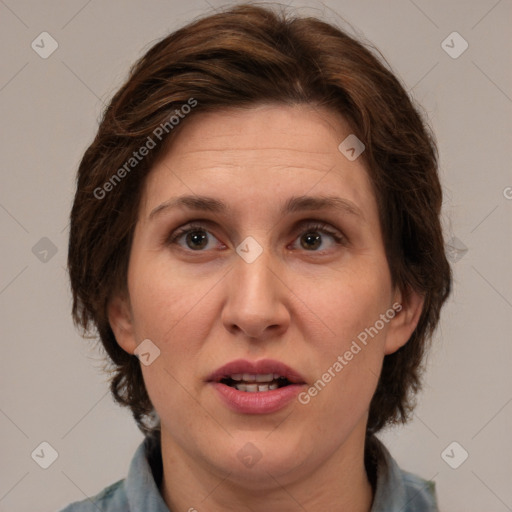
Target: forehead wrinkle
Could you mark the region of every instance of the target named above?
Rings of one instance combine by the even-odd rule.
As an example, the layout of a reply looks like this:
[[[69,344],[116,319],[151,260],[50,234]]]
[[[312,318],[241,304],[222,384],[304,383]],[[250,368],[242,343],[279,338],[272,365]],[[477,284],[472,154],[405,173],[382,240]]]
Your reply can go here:
[[[197,160],[190,166],[194,170],[217,169],[222,170],[223,168],[232,169],[240,169],[244,167],[263,166],[269,169],[300,169],[324,172],[331,170],[336,164],[333,159],[339,155],[335,152],[301,150],[293,148],[270,148],[280,153],[267,165],[265,165],[265,159],[271,156],[268,154],[263,154],[265,150],[257,149],[251,149],[248,155],[246,149],[230,149],[217,149],[213,150],[207,149],[191,150],[175,156],[170,156],[168,164],[172,166],[172,160],[174,160],[176,165],[182,165],[187,164],[197,156]],[[304,153],[315,157],[309,165],[304,163]],[[284,153],[288,151],[300,154],[295,159]],[[209,152],[216,156],[210,160],[208,156]],[[238,151],[246,153],[244,155],[236,155]],[[221,158],[216,158],[221,154]],[[234,159],[238,161],[233,162]]]
[[[332,156],[336,154],[334,151],[315,151],[308,149],[302,149],[295,147],[262,147],[258,148],[252,147],[239,147],[235,148],[231,147],[211,148],[207,148],[201,149],[197,148],[181,151],[183,152],[176,157],[181,158],[187,157],[190,155],[198,154],[202,156],[205,153],[230,153],[245,152],[258,153],[270,151],[283,152],[305,153],[308,154],[313,155]]]

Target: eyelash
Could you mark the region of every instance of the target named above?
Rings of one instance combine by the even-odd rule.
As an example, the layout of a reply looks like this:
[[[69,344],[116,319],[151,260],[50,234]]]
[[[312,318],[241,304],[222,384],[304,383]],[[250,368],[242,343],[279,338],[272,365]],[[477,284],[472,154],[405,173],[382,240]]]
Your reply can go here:
[[[317,221],[305,221],[297,235],[303,235],[310,232],[319,232],[331,236],[337,245],[347,245],[348,243],[344,235],[337,231],[329,227],[329,225],[323,222]],[[209,233],[208,227],[198,222],[192,222],[180,228],[175,231],[167,238],[166,243],[168,245],[176,244],[181,237],[189,233],[199,231],[204,231]],[[206,251],[200,250],[194,251],[194,250],[188,248],[184,250],[200,253]],[[313,250],[305,252],[322,252]]]

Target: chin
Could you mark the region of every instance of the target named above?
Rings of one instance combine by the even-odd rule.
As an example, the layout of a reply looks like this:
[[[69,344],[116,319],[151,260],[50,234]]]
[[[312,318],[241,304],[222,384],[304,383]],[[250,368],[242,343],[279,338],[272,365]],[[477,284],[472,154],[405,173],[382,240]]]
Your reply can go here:
[[[244,435],[236,436],[236,441],[224,446],[225,454],[230,456],[222,456],[218,452],[210,457],[210,463],[216,467],[217,472],[225,476],[229,474],[228,480],[247,489],[260,490],[286,484],[300,478],[308,471],[305,465],[307,461],[311,464],[312,460],[303,450],[298,449],[294,442],[290,442],[285,444],[281,442],[277,443],[270,440],[267,432],[252,436],[244,432]]]
[[[246,489],[258,491],[278,486],[285,485],[299,478],[300,478],[300,463],[295,455],[291,454],[274,454],[271,460],[268,456],[264,456],[252,466],[243,466],[236,457],[236,462],[232,460],[224,470],[231,472],[228,480]]]

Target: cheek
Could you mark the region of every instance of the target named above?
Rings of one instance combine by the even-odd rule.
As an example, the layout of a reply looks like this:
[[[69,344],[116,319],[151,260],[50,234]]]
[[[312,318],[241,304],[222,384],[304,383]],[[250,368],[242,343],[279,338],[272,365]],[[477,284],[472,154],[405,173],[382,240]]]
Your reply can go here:
[[[147,253],[145,259],[143,256],[134,258],[130,265],[129,278],[129,287],[134,320],[138,334],[143,337],[154,338],[157,343],[165,343],[171,337],[174,331],[179,331],[189,315],[194,315],[208,288],[208,284],[205,279],[198,278],[192,279],[186,276],[167,261],[157,258],[151,259],[151,254]]]
[[[192,280],[174,271],[168,266],[149,264],[134,269],[133,275],[137,278],[131,280],[130,289],[135,330],[138,340],[149,339],[158,346],[161,355],[149,366],[142,366],[143,376],[148,393],[154,406],[169,427],[178,433],[185,432],[198,422],[198,416],[204,415],[193,398],[197,393],[195,387],[197,383],[192,377],[191,368],[195,368],[202,343],[209,329],[206,312],[210,307],[206,293],[211,286],[204,280]],[[174,414],[179,410],[180,414]]]
[[[310,310],[309,316],[311,321],[324,326],[324,335],[322,343],[330,353],[344,350],[350,342],[366,329],[370,328],[390,306],[391,288],[385,268],[381,272],[377,272],[379,265],[369,265],[360,271],[346,270],[331,273],[323,278],[316,278],[312,284],[311,280],[304,280],[297,294],[306,298],[306,304]]]
[[[167,262],[151,261],[147,258],[138,268],[134,263],[130,288],[130,294],[136,335],[139,342],[144,339],[150,339],[160,349],[160,356],[151,366],[142,368],[147,388],[153,402],[156,407],[161,403],[166,410],[187,404],[192,408],[193,403],[188,404],[190,397],[184,390],[183,386],[192,393],[199,382],[193,379],[190,369],[196,367],[204,349],[204,341],[208,339],[213,323],[218,317],[215,313],[216,304],[212,287],[219,280],[198,276],[193,277],[177,270]]]
[[[314,382],[305,396],[303,403],[310,400],[317,411],[330,411],[329,415],[334,422],[346,421],[347,413],[351,412],[350,417],[359,418],[367,408],[376,387],[384,354],[384,344],[388,323],[381,321],[381,316],[389,310],[391,286],[385,269],[375,264],[366,266],[366,272],[345,272],[337,273],[337,279],[316,280],[314,292],[310,289],[308,295],[308,303],[324,324],[323,335],[316,335],[311,360],[316,360]],[[315,315],[311,315],[311,320],[318,322]],[[381,268],[381,272],[374,270]]]

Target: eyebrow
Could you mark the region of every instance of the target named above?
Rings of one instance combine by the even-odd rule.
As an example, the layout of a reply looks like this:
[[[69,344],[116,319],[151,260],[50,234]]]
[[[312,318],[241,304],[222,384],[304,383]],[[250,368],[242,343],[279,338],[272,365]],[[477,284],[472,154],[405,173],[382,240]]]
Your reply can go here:
[[[363,213],[352,201],[336,196],[295,196],[288,199],[284,204],[280,211],[280,215],[288,214],[303,211],[311,211],[331,209],[342,213],[361,218],[361,220],[365,220]],[[231,208],[225,203],[212,197],[196,195],[184,195],[166,201],[153,209],[148,218],[150,220],[165,211],[175,208],[184,208],[192,210],[224,214],[229,213]]]

